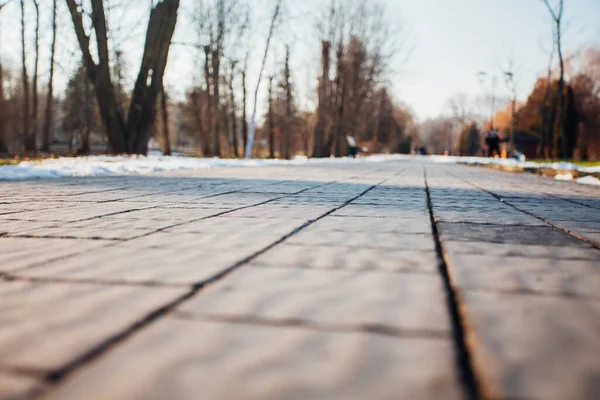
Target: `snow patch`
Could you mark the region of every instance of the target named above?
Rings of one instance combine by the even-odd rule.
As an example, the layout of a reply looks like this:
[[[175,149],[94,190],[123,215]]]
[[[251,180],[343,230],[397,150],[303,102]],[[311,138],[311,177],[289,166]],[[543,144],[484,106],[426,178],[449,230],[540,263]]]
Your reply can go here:
[[[261,167],[316,164],[375,163],[405,158],[407,156],[395,155],[380,155],[356,158],[343,157],[339,158],[311,159],[300,155],[291,160],[267,159],[247,159],[196,158],[177,155],[167,156],[153,154],[146,156],[112,156],[104,155],[72,158],[68,157],[23,162],[15,166],[0,166],[0,180],[13,180],[42,179],[66,177],[101,176],[114,175],[136,175],[160,172],[192,170],[198,170],[219,167]]]
[[[571,173],[567,173],[565,174],[558,174],[554,177],[556,180],[567,181],[572,181],[574,178],[572,174]]]
[[[577,182],[577,183],[591,185],[596,185],[600,186],[600,179],[590,175],[587,176],[585,176],[574,180]]]

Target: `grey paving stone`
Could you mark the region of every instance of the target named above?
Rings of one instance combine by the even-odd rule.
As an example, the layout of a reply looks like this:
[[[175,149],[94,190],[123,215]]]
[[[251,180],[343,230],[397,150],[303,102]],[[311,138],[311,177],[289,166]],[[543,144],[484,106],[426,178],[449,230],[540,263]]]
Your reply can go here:
[[[70,284],[54,282],[44,284],[18,281],[0,283],[0,366],[51,370],[59,368],[114,335],[126,329],[152,311],[183,293],[184,289],[146,288],[84,284]]]
[[[110,241],[96,240],[63,239],[37,238],[22,238],[0,237],[0,271],[5,272],[9,272],[14,271],[55,259],[69,256],[89,251],[93,249],[105,246],[112,243]]]
[[[392,249],[418,250],[431,251],[435,251],[435,244],[432,235],[428,234],[405,233],[353,232],[345,232],[335,231],[327,232],[323,231],[313,235],[310,231],[302,231],[287,240],[287,243],[307,246],[318,245],[325,245],[343,247],[354,247],[369,248]]]
[[[250,208],[244,209],[232,212],[227,214],[227,217],[245,217],[266,218],[289,219],[297,219],[310,220],[318,218],[327,213],[333,210],[336,206],[290,206],[266,204]]]
[[[600,392],[600,337],[597,330],[600,325],[600,303],[554,297],[506,295],[466,291],[463,296],[468,311],[471,330],[468,338],[474,352],[475,362],[485,379],[494,398],[534,399],[594,399]]]
[[[20,375],[5,373],[0,371],[0,399],[5,400],[24,398],[35,390],[41,390],[43,386],[40,382],[33,378],[27,377]]]
[[[222,234],[227,237],[233,234],[233,236],[237,235],[240,230],[251,239],[259,235],[278,235],[282,236],[291,232],[305,223],[303,220],[293,219],[285,220],[270,218],[262,218],[230,217],[222,216],[203,220],[177,226],[166,230],[167,232],[180,233],[202,233]]]
[[[200,316],[244,316],[284,321],[297,319],[326,324],[344,324],[352,326],[391,326],[399,329],[450,332],[450,326],[441,278],[435,275],[413,274],[393,274],[373,272],[308,270],[304,269],[254,269],[241,269],[223,281],[209,287],[198,296],[181,306],[181,311]]]
[[[538,245],[527,245],[523,244],[516,246],[511,243],[504,243],[455,241],[449,238],[451,240],[444,240],[444,247],[448,253],[459,253],[494,256],[499,257],[545,258],[556,260],[590,260],[600,262],[600,251],[591,246],[583,247],[548,246]]]
[[[566,233],[558,230],[550,226],[526,226],[483,224],[457,223],[448,223],[442,222],[438,224],[443,240],[476,241],[498,243],[507,243],[515,245],[533,245],[556,246],[583,247],[589,247],[586,244],[570,236]]]
[[[438,273],[438,262],[437,255],[434,251],[411,250],[387,250],[355,247],[315,246],[310,247],[287,244],[283,243],[272,249],[253,260],[250,265],[289,268],[327,269],[353,270],[364,271],[376,270],[394,272]]]
[[[388,219],[384,218],[352,217],[341,217],[329,216],[318,221],[307,228],[306,232],[317,234],[337,231],[348,232],[366,232],[389,233],[413,233],[432,234],[432,229],[430,219],[419,219],[409,218],[405,219],[397,218],[392,218]]]
[[[337,333],[293,328],[186,321],[167,319],[151,327],[109,354],[103,359],[77,372],[43,399],[126,400],[136,398],[148,400],[179,399],[240,399],[372,399],[376,400],[397,399],[461,399],[460,388],[455,376],[452,344],[446,340],[407,339],[357,333]]]
[[[15,234],[16,235],[24,235],[32,237],[43,237],[66,238],[93,239],[104,239],[108,240],[129,239],[154,232],[153,230],[145,229],[133,229],[125,228],[119,229],[115,228],[109,229],[93,227],[83,228],[77,228],[69,227],[68,224],[60,227],[48,227],[31,230]]]
[[[389,206],[381,206],[359,205],[351,204],[334,212],[332,216],[370,217],[373,218],[406,218],[425,219],[429,218],[429,213],[424,210],[403,210],[397,207]]]
[[[451,263],[452,274],[457,284],[464,288],[478,288],[484,290],[500,290],[521,293],[533,293],[563,296],[578,296],[594,298],[600,301],[600,259],[592,260],[570,260],[546,258],[506,257],[476,255],[460,253],[450,253],[448,257]]]
[[[247,241],[243,246],[228,242],[217,244],[210,241],[190,243],[171,247],[155,247],[131,246],[127,244],[88,252],[84,255],[47,263],[38,267],[15,272],[19,277],[48,278],[58,278],[66,280],[95,280],[109,282],[116,282],[170,284],[192,284],[209,279],[240,261],[251,254],[257,252],[270,244],[274,238],[262,237],[254,242]]]

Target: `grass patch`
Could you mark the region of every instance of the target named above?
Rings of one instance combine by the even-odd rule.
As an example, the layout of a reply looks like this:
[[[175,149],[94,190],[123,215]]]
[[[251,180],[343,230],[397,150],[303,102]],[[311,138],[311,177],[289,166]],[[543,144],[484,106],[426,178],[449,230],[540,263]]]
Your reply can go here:
[[[0,166],[12,165],[16,165],[21,161],[10,158],[0,158]]]
[[[600,161],[582,161],[564,160],[560,160],[540,159],[535,159],[531,160],[527,160],[539,164],[543,164],[559,162],[568,162],[578,166],[585,167],[591,167],[600,166]]]

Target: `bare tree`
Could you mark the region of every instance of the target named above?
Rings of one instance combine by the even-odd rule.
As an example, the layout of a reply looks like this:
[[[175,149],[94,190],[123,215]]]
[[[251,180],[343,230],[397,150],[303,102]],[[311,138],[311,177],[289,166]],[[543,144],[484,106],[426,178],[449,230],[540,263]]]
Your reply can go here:
[[[322,54],[321,58],[322,62],[322,71],[319,84],[318,109],[317,108],[318,121],[315,129],[314,142],[313,157],[326,157],[325,135],[327,120],[327,89],[329,85],[329,54],[330,42],[326,41],[322,41]]]
[[[164,83],[161,90],[161,104],[162,126],[162,143],[163,155],[170,156],[172,152],[171,150],[169,128],[169,124],[168,101],[167,96],[165,92]]]
[[[273,106],[273,76],[269,77],[268,96],[268,117],[267,115],[268,123],[268,130],[269,152],[269,156],[271,159],[275,158],[275,144],[274,129]]]
[[[206,89],[207,99],[207,126],[206,130],[208,134],[206,138],[205,152],[204,156],[211,156],[215,155],[214,150],[214,146],[215,138],[211,139],[214,134],[213,123],[215,115],[213,105],[214,100],[213,98],[211,80],[211,45],[207,45],[203,47],[205,56],[204,71]]]
[[[246,82],[247,70],[247,61],[244,65],[244,69],[242,72],[242,91],[243,95],[242,104],[242,136],[243,146],[244,152],[247,147],[248,137],[248,133],[247,110],[247,86]]]
[[[565,67],[562,49],[562,35],[563,31],[562,27],[564,7],[564,0],[559,0],[556,10],[550,5],[549,0],[541,0],[546,6],[551,16],[555,26],[554,31],[554,45],[556,49],[558,57],[560,70],[558,84],[558,91],[557,95],[558,107],[558,124],[560,128],[562,156],[565,158],[572,158],[572,153],[573,147],[569,142],[569,136],[567,133],[567,129],[565,115],[565,98],[564,94],[565,88],[565,82],[564,78],[565,72]]]
[[[23,97],[22,134],[26,142],[29,142],[30,128],[29,121],[30,123],[29,92],[29,79],[27,67],[26,31],[25,12],[25,0],[20,0],[21,24],[22,68],[22,81]]]
[[[285,120],[283,138],[283,158],[287,159],[291,159],[290,150],[291,123],[292,115],[292,95],[290,77],[290,68],[289,64],[290,54],[290,50],[289,46],[286,46],[286,50],[284,70],[284,86],[286,98]]]
[[[176,23],[180,0],[161,0],[151,9],[146,35],[143,55],[131,98],[127,120],[119,108],[114,86],[110,74],[110,69],[106,14],[104,0],[91,0],[91,26],[96,40],[95,47],[97,51],[97,64],[92,56],[90,48],[90,36],[87,35],[84,22],[84,9],[74,0],[66,0],[89,77],[93,84],[101,116],[112,150],[118,153],[131,153],[146,154],[149,132],[155,121],[157,97],[162,87],[162,83],[170,46]]]
[[[8,140],[6,136],[7,108],[5,97],[4,84],[4,70],[1,58],[0,61],[0,154],[4,154],[8,153]],[[2,3],[0,6],[0,12],[2,9],[7,3]],[[0,27],[0,35],[1,33],[1,25]],[[1,44],[1,37],[0,42]]]
[[[254,102],[253,111],[250,122],[249,128],[247,145],[245,151],[245,158],[250,158],[252,154],[252,150],[254,145],[255,128],[256,120],[258,93],[268,56],[270,45],[279,16],[283,0],[276,0],[274,9],[271,18],[270,27],[267,39],[263,58],[254,94]]]
[[[45,115],[43,130],[42,146],[41,151],[50,152],[50,140],[53,127],[53,91],[55,59],[56,43],[57,21],[57,0],[52,0],[52,35],[49,72],[49,76],[47,92]]]
[[[234,86],[234,81],[236,66],[236,62],[232,60],[229,82],[230,108],[230,118],[231,124],[232,140],[233,154],[236,158],[239,157],[239,148],[237,134],[237,121],[236,104]]]
[[[39,100],[38,85],[39,54],[40,10],[38,0],[32,0],[34,5],[36,18],[35,35],[34,43],[35,51],[34,70],[32,80],[32,115],[30,116],[32,124],[30,133],[25,143],[25,150],[31,152],[35,152],[37,148],[38,109]]]

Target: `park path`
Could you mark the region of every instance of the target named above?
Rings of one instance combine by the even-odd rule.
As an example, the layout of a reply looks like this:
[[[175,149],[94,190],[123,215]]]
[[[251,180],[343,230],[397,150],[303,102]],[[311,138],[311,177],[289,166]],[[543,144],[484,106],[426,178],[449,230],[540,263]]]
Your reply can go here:
[[[412,161],[211,170],[143,176],[82,178],[0,183],[0,399],[124,400],[129,399],[432,399],[485,398],[530,399],[591,399],[600,397],[600,188],[472,167]]]

